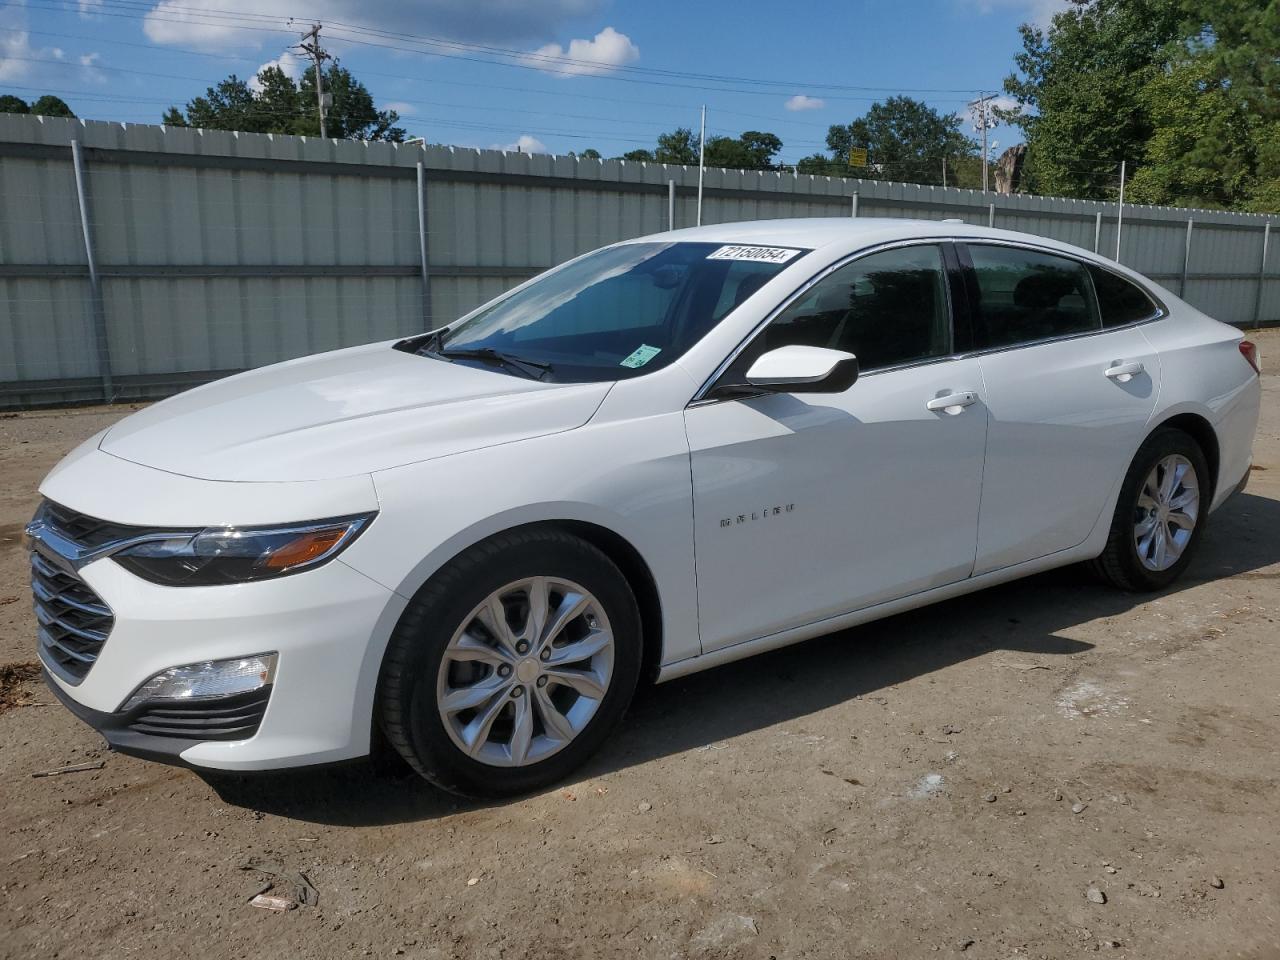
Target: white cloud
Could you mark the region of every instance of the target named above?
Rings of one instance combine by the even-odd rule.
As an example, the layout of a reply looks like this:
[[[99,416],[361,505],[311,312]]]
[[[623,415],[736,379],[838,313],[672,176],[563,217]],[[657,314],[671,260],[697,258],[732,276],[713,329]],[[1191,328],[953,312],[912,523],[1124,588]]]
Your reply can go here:
[[[0,23],[6,23],[7,27],[0,31],[0,81],[13,82],[19,80],[47,79],[52,75],[51,64],[42,62],[52,60],[59,61],[66,60],[65,52],[59,47],[38,47],[32,45],[25,3],[0,4]],[[62,71],[56,76],[61,76],[65,83],[66,72]]]
[[[416,107],[412,104],[402,101],[390,101],[380,105],[382,109],[394,111],[402,117],[411,116],[416,113]]]
[[[252,78],[248,80],[248,86],[255,92],[261,92],[261,85],[257,78],[262,71],[272,67],[278,68],[289,78],[296,81],[303,74],[303,65],[298,56],[291,52],[285,51],[276,59],[265,62],[258,67]]]
[[[416,0],[412,4],[398,0],[314,0],[305,7],[307,17],[315,22],[355,24],[403,34],[443,37],[454,40],[516,45],[544,41],[573,20],[598,14],[605,0]],[[260,27],[268,25],[260,16],[277,17],[281,29],[300,32],[304,25],[295,20],[299,8],[297,0],[161,0],[152,7],[143,26],[152,42],[177,45],[200,44],[226,49],[257,49],[273,35],[256,30],[234,29],[245,24],[245,14]]]
[[[794,112],[822,109],[825,105],[825,101],[820,98],[816,98],[801,94],[797,94],[788,99],[785,103],[785,109]]]
[[[558,43],[547,44],[539,48],[526,58],[526,62],[541,69],[564,75],[580,76],[605,74],[639,59],[640,50],[628,37],[610,26],[603,29],[592,39],[574,39],[570,41],[567,51]]]
[[[1071,0],[960,0],[960,5],[984,15],[989,15],[999,10],[1013,12],[1025,20],[1041,28],[1048,28],[1054,15],[1071,7]]]
[[[489,149],[528,153],[549,153],[547,146],[537,138],[527,134],[523,134],[513,143],[490,145]]]

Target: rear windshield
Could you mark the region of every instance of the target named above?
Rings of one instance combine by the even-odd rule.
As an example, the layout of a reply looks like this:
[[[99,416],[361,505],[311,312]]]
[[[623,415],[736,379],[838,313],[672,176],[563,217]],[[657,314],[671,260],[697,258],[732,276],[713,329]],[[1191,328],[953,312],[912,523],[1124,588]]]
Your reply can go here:
[[[493,355],[538,365],[539,379],[574,382],[622,379],[653,371],[677,359],[744,300],[807,251],[791,248],[684,242],[645,242],[602,249],[539,279],[427,344],[430,353],[463,362],[482,362],[515,375],[519,368],[494,362]],[[490,353],[486,361],[463,353]]]

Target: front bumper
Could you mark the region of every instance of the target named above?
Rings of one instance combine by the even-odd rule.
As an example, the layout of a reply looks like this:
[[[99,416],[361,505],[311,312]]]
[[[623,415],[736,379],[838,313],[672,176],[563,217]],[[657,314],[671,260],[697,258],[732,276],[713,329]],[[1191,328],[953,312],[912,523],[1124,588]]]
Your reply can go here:
[[[43,675],[48,688],[70,712],[103,735],[112,750],[145,759],[180,765],[185,764],[183,753],[211,739],[249,739],[256,735],[270,697],[271,685],[251,693],[211,699],[198,705],[184,704],[178,709],[168,709],[160,702],[141,705],[131,710],[111,713],[93,710],[73,699],[45,668]],[[225,723],[228,718],[233,719],[238,734],[227,735]]]
[[[258,770],[326,763],[362,756],[368,752],[377,672],[390,630],[403,608],[404,599],[342,563],[340,558],[307,573],[256,583],[207,587],[165,587],[141,580],[108,558],[85,565],[78,574],[112,609],[115,622],[92,668],[75,685],[47,668],[45,680],[68,709],[104,735],[113,749],[147,758],[212,769]],[[138,715],[159,705],[157,700],[125,714],[120,708],[142,683],[168,667],[202,661],[230,659],[269,650],[278,653],[276,673],[264,704],[234,701],[208,705],[215,710],[226,708],[246,732],[257,730],[242,739],[224,739],[228,727],[203,726],[214,731],[209,738],[174,736],[173,726],[193,721],[179,718],[157,736],[155,722]]]

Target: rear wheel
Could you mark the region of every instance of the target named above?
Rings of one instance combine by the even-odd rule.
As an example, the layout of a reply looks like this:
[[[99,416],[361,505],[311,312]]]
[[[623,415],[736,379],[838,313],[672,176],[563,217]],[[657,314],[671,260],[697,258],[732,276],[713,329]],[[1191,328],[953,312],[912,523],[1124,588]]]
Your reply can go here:
[[[1095,569],[1108,581],[1124,590],[1140,591],[1160,590],[1178,577],[1189,563],[1204,527],[1212,491],[1207,462],[1197,442],[1181,430],[1165,428],[1152,433],[1139,450],[1124,480],[1105,550],[1094,562]]]
[[[640,669],[640,625],[636,603],[623,575],[599,549],[557,530],[536,530],[500,535],[470,549],[444,567],[411,602],[390,640],[380,679],[379,715],[388,739],[418,773],[446,790],[476,796],[499,796],[536,790],[564,777],[595,750],[621,718],[634,692]]]

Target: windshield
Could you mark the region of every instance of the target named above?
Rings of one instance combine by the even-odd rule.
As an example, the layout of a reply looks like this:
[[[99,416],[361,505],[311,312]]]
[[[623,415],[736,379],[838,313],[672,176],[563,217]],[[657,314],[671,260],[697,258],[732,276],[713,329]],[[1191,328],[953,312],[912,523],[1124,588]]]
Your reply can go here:
[[[423,349],[458,362],[482,363],[508,373],[555,381],[577,382],[621,379],[653,371],[677,359],[732,310],[805,251],[789,248],[682,242],[647,242],[602,249],[536,281],[427,343]]]

